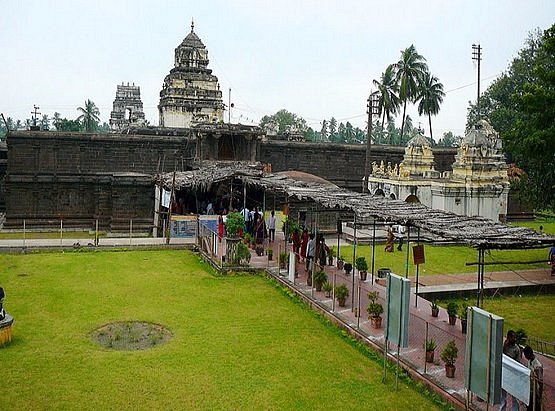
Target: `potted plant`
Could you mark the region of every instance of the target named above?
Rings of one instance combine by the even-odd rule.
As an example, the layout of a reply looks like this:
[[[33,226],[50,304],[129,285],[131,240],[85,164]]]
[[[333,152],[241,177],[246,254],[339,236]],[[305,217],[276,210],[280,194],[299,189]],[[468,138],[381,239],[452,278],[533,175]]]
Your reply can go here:
[[[328,253],[328,265],[331,266],[333,265],[333,259],[335,256],[335,251],[333,246],[329,248]]]
[[[335,297],[337,298],[339,306],[341,307],[345,307],[346,298],[347,298],[349,294],[349,290],[345,284],[341,284],[341,285],[335,287]]]
[[[255,249],[255,251],[257,255],[258,256],[262,256],[264,253],[264,247],[261,245],[257,245]]]
[[[244,218],[242,214],[238,212],[231,212],[227,214],[225,224],[226,236],[232,238],[237,237],[239,230],[244,227]]]
[[[461,329],[463,334],[466,334],[467,330],[467,316],[468,306],[465,304],[463,304],[461,310],[460,316],[461,324]]]
[[[329,281],[325,281],[322,286],[322,290],[324,291],[325,295],[325,297],[330,298],[333,289],[333,285]]]
[[[237,244],[237,248],[235,256],[235,261],[232,261],[233,264],[247,264],[250,262],[251,254],[247,246],[240,242]]]
[[[437,299],[434,299],[430,304],[431,307],[432,317],[438,317],[439,313],[439,307],[437,303]]]
[[[273,260],[273,250],[272,248],[268,248],[267,251],[268,260],[271,261]]]
[[[457,315],[459,308],[457,303],[453,301],[452,301],[448,303],[447,307],[447,311],[449,318],[449,325],[455,325],[456,321]]]
[[[343,270],[344,266],[344,258],[340,256],[338,256],[337,259],[337,269],[339,270]]]
[[[279,255],[279,268],[281,269],[285,269],[288,258],[288,253],[284,251],[281,251]]]
[[[252,235],[248,232],[243,235],[243,240],[246,245],[250,246],[250,245],[252,241]]]
[[[367,313],[368,311],[370,321],[373,328],[377,329],[381,328],[382,322],[381,314],[382,314],[384,310],[382,305],[377,302],[379,295],[377,291],[373,291],[368,293],[368,297],[369,301],[367,308]]]
[[[345,263],[344,266],[344,268],[346,275],[350,275],[350,273],[352,270],[352,264],[350,263]]]
[[[359,274],[361,281],[365,281],[367,277],[368,264],[364,256],[359,256],[361,257],[357,257],[355,261],[355,265],[357,269],[359,272]]]
[[[424,344],[426,360],[427,363],[433,363],[434,361],[434,355],[435,349],[437,345],[434,339],[426,339]]]
[[[327,281],[327,276],[324,271],[320,270],[319,270],[314,273],[314,274],[313,278],[315,290],[319,292],[322,290],[323,283]]]
[[[458,354],[458,349],[456,345],[454,340],[450,340],[443,349],[441,356],[442,361],[445,363],[446,376],[449,378],[454,378],[455,370],[455,364]]]

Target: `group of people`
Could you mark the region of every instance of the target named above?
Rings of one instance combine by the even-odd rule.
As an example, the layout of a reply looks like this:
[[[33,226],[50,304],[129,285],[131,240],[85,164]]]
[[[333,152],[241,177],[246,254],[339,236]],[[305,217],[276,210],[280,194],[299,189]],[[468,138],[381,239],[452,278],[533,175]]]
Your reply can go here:
[[[529,403],[527,409],[529,411],[539,411],[542,409],[541,404],[543,388],[543,367],[541,363],[534,354],[533,349],[529,346],[525,346],[522,350],[517,343],[517,336],[515,331],[509,330],[503,345],[503,353],[515,361],[520,362],[522,354],[526,358],[530,372],[530,392]],[[519,411],[519,403],[517,399],[502,389],[500,409],[498,410],[503,411],[507,409],[508,398],[510,398],[511,402],[511,411]]]
[[[305,228],[299,238],[300,242],[297,247],[295,238],[293,238],[293,246],[295,254],[303,259],[305,263],[305,268],[307,272],[311,270],[313,262],[318,264],[322,270],[326,263],[326,259],[330,251],[329,247],[326,245],[324,236],[320,233],[316,235],[313,233],[308,234],[308,229]]]

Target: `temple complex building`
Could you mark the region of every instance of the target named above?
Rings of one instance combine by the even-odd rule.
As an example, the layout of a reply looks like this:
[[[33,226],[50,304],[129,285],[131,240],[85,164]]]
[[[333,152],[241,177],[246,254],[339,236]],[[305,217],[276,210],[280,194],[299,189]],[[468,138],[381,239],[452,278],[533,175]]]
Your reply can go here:
[[[200,123],[217,123],[223,121],[223,110],[222,93],[219,88],[218,79],[207,66],[209,62],[207,49],[194,31],[194,24],[192,24],[190,32],[175,50],[175,64],[164,80],[162,89],[160,93],[159,114],[161,127],[189,128]]]
[[[479,216],[502,222],[506,221],[509,188],[509,180],[507,174],[507,167],[501,148],[501,140],[493,128],[485,120],[481,120],[466,135],[457,151],[451,171],[440,172],[435,170],[434,154],[427,139],[419,134],[408,142],[402,162],[393,166],[390,162],[373,163],[372,174],[369,178],[369,191],[374,194],[407,201],[419,202],[429,207],[453,212],[460,215]]]
[[[133,84],[131,85],[122,83],[121,85],[117,85],[116,97],[113,103],[113,109],[111,113],[109,122],[110,126],[113,131],[120,131],[130,127],[141,127],[145,125],[145,115],[143,111],[143,104],[140,95],[140,87]]]

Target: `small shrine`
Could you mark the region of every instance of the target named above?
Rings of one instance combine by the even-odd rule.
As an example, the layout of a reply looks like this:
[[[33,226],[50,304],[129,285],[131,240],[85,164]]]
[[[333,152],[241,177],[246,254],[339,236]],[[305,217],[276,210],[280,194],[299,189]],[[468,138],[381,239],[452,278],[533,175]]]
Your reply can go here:
[[[4,289],[0,286],[0,348],[10,343],[12,338],[12,326],[14,319],[10,314],[6,313],[3,307],[3,301],[5,296]]]
[[[429,207],[453,212],[460,215],[485,217],[495,221],[504,222],[506,218],[509,187],[509,180],[507,174],[507,165],[501,150],[502,144],[498,134],[486,120],[480,120],[465,136],[457,152],[451,171],[441,173],[435,170],[433,150],[429,140],[420,133],[407,143],[402,163],[393,165],[373,162],[372,173],[368,181],[370,194],[403,200],[409,202],[419,202]]]

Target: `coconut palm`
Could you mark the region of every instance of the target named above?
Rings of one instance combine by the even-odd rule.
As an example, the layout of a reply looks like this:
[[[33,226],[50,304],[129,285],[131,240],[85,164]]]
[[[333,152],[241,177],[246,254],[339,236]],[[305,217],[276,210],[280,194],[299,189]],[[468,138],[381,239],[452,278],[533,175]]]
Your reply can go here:
[[[100,113],[95,103],[90,100],[86,100],[84,108],[82,107],[78,107],[77,110],[82,113],[76,120],[80,121],[84,129],[88,132],[96,130],[100,119],[99,117]]]
[[[400,105],[400,101],[398,95],[398,86],[395,77],[394,65],[389,65],[381,76],[380,81],[374,79],[373,84],[377,87],[379,94],[379,110],[382,117],[381,126],[383,128],[385,120],[390,121],[392,115],[397,113]]]
[[[394,62],[395,78],[399,88],[399,98],[403,105],[403,114],[401,130],[401,138],[403,137],[406,111],[406,106],[408,101],[415,102],[418,96],[419,85],[424,74],[428,69],[425,58],[416,51],[416,50],[413,44],[401,52],[401,58],[396,64]]]
[[[418,104],[418,111],[419,115],[427,114],[429,119],[430,137],[433,139],[431,123],[431,115],[437,115],[440,109],[440,105],[442,102],[445,95],[443,91],[443,85],[439,82],[438,78],[434,76],[430,73],[426,72],[423,77],[418,96],[419,103]]]

